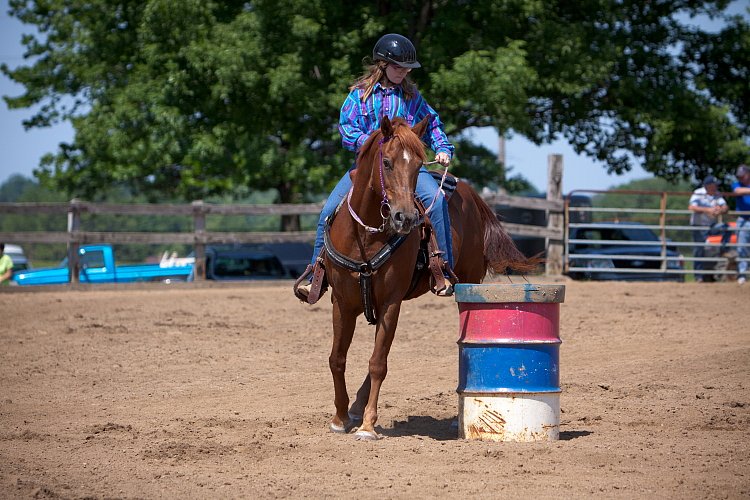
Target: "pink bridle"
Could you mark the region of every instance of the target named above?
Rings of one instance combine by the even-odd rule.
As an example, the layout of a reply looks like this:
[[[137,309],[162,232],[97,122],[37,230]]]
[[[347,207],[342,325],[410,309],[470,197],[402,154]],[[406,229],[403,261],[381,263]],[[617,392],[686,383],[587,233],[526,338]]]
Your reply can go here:
[[[352,217],[356,221],[369,232],[374,233],[385,231],[387,216],[384,212],[384,208],[390,211],[390,207],[385,189],[384,174],[383,149],[383,145],[396,136],[392,136],[387,138],[384,137],[379,140],[379,157],[380,161],[379,170],[382,197],[380,209],[380,214],[383,220],[383,222],[380,227],[376,228],[369,226],[362,221],[351,206],[351,197],[353,190],[353,185],[347,195],[347,203],[348,209]]]

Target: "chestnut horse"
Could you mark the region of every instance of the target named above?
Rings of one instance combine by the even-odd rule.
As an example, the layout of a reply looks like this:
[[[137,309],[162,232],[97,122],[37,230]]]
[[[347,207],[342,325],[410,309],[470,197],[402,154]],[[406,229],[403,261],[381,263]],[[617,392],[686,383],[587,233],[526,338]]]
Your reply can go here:
[[[359,262],[368,262],[396,235],[405,235],[404,239],[381,266],[371,274],[371,299],[377,313],[375,341],[367,375],[350,409],[345,377],[347,353],[352,341],[357,317],[364,312],[359,273],[344,267],[327,252],[323,252],[326,277],[332,291],[333,343],[329,361],[334,383],[336,412],[329,427],[334,432],[348,432],[358,425],[357,439],[378,439],[375,429],[379,393],[387,372],[387,358],[394,338],[402,302],[426,293],[430,288],[429,273],[425,273],[415,289],[412,280],[420,246],[420,215],[415,206],[415,191],[418,173],[425,161],[424,146],[420,139],[428,126],[429,116],[412,128],[400,117],[391,121],[384,116],[380,129],[375,131],[363,146],[358,157],[352,190],[329,227],[328,242],[338,254]],[[509,269],[524,273],[531,271],[541,260],[536,258],[528,259],[517,249],[491,209],[468,184],[460,181],[449,203],[452,231],[455,274],[461,283],[480,283],[487,273],[505,273]]]

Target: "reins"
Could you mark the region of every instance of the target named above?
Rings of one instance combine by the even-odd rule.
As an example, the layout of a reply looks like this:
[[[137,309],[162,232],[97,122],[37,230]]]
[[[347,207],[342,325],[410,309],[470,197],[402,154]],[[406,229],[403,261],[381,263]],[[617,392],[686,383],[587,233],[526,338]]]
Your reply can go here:
[[[432,201],[429,206],[425,210],[425,214],[429,214],[431,211],[436,201],[438,196],[442,193],[444,183],[446,179],[448,171],[448,166],[446,165],[438,188]],[[439,163],[436,159],[435,161],[423,163],[423,166],[432,165]]]

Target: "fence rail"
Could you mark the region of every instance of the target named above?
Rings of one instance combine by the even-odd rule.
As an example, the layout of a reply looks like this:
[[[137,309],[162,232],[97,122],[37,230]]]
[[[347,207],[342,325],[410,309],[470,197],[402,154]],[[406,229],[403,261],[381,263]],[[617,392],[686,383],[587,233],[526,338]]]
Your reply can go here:
[[[312,241],[315,237],[315,231],[258,232],[226,232],[206,230],[206,217],[211,215],[232,216],[301,215],[319,214],[323,203],[258,205],[242,204],[223,205],[206,203],[201,200],[186,204],[128,204],[94,203],[78,200],[73,200],[68,203],[0,203],[0,214],[29,215],[50,214],[67,215],[67,231],[36,232],[32,231],[0,232],[0,241],[18,243],[35,243],[66,244],[68,248],[69,278],[70,283],[78,283],[80,268],[78,250],[81,245],[104,242],[114,244],[187,244],[193,246],[195,255],[195,280],[205,279],[205,246],[213,244],[299,242]],[[550,155],[548,160],[549,178],[547,199],[533,198],[496,194],[484,198],[490,206],[502,205],[547,212],[547,227],[512,223],[502,223],[507,231],[513,235],[546,238],[549,248],[558,248],[559,259],[547,261],[547,271],[558,275],[562,270],[562,246],[564,238],[563,218],[564,204],[561,193],[562,171],[562,155]],[[193,230],[184,232],[166,232],[86,231],[82,226],[81,216],[85,214],[104,214],[132,216],[191,216]],[[548,249],[548,255],[557,253]]]
[[[690,225],[687,220],[693,212],[687,209],[667,208],[669,200],[678,199],[681,206],[688,207],[691,192],[634,191],[630,190],[596,191],[579,190],[572,193],[589,193],[624,196],[653,197],[653,204],[658,204],[659,208],[637,208],[596,206],[588,207],[566,207],[566,238],[564,264],[564,273],[576,277],[616,279],[619,274],[623,278],[635,274],[662,279],[673,278],[679,280],[692,273],[699,280],[736,275],[739,264],[750,260],[742,255],[745,251],[750,252],[750,244],[731,241],[732,235],[737,235],[738,229],[728,225],[720,227],[724,241],[719,242],[709,241],[706,233],[715,229],[711,226]],[[730,211],[718,218],[719,223],[733,220],[739,216],[750,217],[750,212]],[[652,235],[651,239],[629,239],[625,237],[625,230],[631,230],[644,236]],[[569,222],[574,215],[576,219],[588,219],[584,222]],[[720,193],[726,198],[738,196],[733,193]],[[623,250],[618,253],[606,250],[618,247]],[[593,237],[609,232],[608,237]],[[633,249],[628,254],[625,249]],[[621,236],[612,236],[618,232]]]

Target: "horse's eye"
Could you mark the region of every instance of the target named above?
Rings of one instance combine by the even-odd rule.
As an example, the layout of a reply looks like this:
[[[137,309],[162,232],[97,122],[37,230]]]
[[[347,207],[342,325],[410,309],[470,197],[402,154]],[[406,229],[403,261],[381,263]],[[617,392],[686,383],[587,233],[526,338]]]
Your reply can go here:
[[[384,166],[387,170],[392,171],[393,169],[393,165],[390,159],[388,158],[384,158],[383,161]]]

